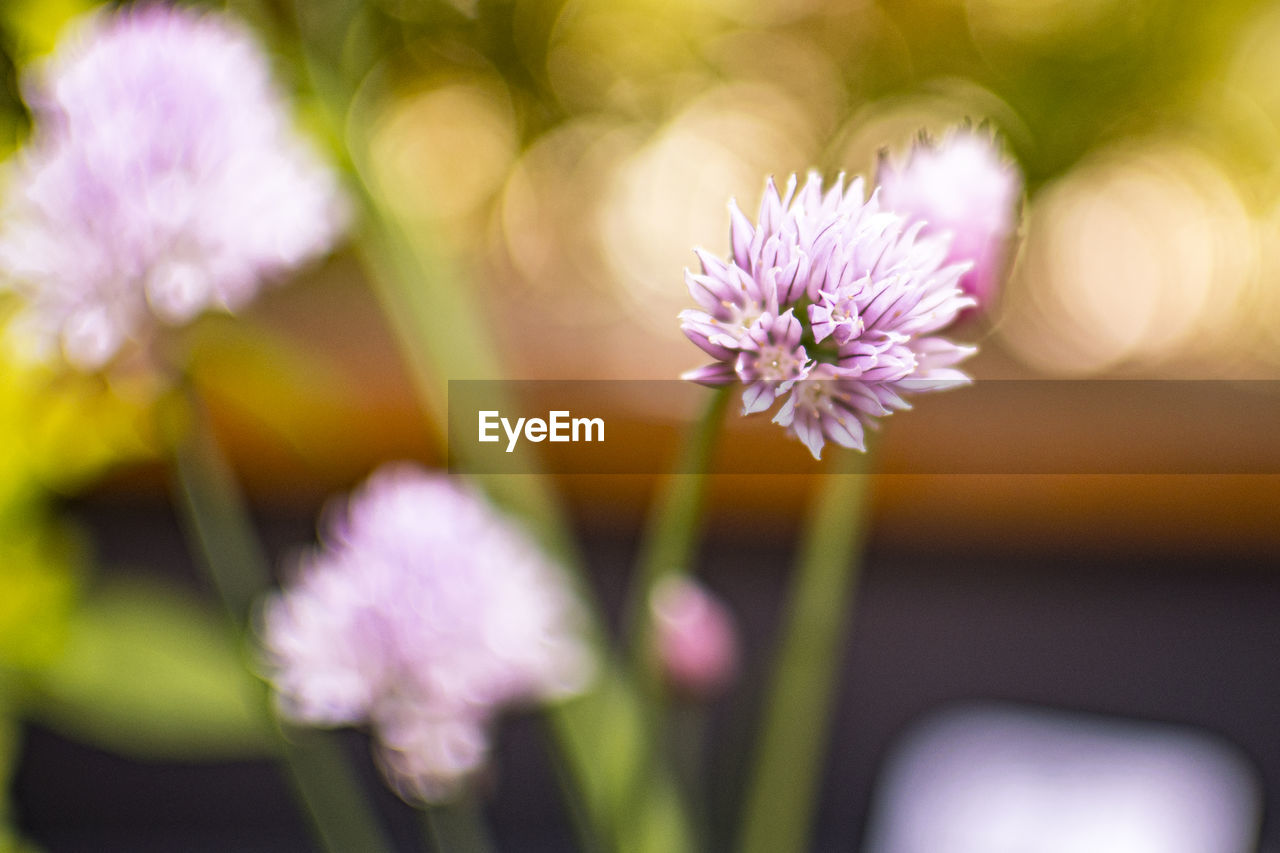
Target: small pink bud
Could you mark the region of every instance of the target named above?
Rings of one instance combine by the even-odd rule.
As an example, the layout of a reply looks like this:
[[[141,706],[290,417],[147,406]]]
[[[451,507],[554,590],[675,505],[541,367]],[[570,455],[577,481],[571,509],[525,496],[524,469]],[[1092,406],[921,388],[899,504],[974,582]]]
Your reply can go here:
[[[651,593],[650,607],[656,656],[665,682],[676,692],[692,698],[707,699],[719,693],[731,681],[737,670],[738,651],[736,633],[731,615],[725,605],[694,580],[687,577],[670,577],[660,582]]]

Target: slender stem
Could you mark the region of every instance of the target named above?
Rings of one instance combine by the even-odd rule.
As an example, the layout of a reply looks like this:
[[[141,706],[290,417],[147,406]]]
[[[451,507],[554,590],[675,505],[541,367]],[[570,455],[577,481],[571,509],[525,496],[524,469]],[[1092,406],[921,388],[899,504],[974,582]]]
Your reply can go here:
[[[428,807],[423,812],[429,839],[436,853],[492,853],[496,849],[489,835],[480,809],[474,801],[463,799],[448,804]]]
[[[337,733],[291,726],[281,731],[281,745],[284,762],[296,793],[306,807],[315,831],[328,851],[389,851],[393,849],[374,815],[364,787],[353,772]]]
[[[589,693],[548,710],[547,716],[571,776],[582,795],[582,803],[591,831],[583,841],[586,850],[613,850],[622,853],[676,853],[695,850],[693,829],[669,767],[656,750],[641,698],[633,683],[624,677],[616,661],[606,659]]]
[[[859,573],[870,477],[867,456],[847,450],[839,455],[835,471],[824,479],[808,519],[762,725],[757,756],[744,803],[741,851],[748,853],[806,850],[822,766],[822,746],[825,742],[840,653]]]
[[[436,426],[447,423],[448,379],[496,379],[502,375],[495,347],[470,295],[470,283],[462,281],[443,251],[434,244],[434,235],[418,230],[411,235],[363,184],[360,193],[366,224],[359,245],[376,293],[393,328],[414,378],[419,396]],[[494,501],[523,520],[531,532],[551,554],[571,565],[575,559],[573,540],[568,534],[559,500],[531,463],[518,475],[476,478]],[[455,461],[464,471],[469,465],[466,443],[453,451],[463,454]],[[437,426],[436,437],[443,455],[448,453],[442,429]],[[498,408],[506,407],[494,394]]]
[[[175,449],[175,491],[190,536],[203,557],[204,566],[231,619],[250,682],[252,615],[256,600],[270,587],[271,576],[233,475],[207,423],[201,406],[194,396],[190,399],[191,427]],[[290,730],[287,735],[273,721],[266,685],[254,678],[250,686],[269,730],[278,735],[278,747],[298,795],[324,848],[335,853],[354,850],[377,852],[391,849],[336,741],[329,732]]]
[[[708,706],[700,702],[674,703],[667,708],[664,732],[665,744],[677,773],[682,790],[691,803],[690,807],[698,820],[698,824],[705,832],[709,822],[708,786],[705,747],[709,721]]]
[[[269,587],[271,580],[266,557],[261,551],[233,474],[209,428],[200,402],[191,394],[187,411],[192,415],[188,435],[176,446],[174,458],[175,488],[188,533],[194,537],[209,577],[241,639],[249,631],[253,603]]]
[[[673,573],[691,571],[701,525],[707,474],[725,409],[730,398],[730,387],[715,390],[702,414],[688,434],[675,471],[666,481],[659,496],[653,503],[628,603],[629,630],[642,684],[654,671],[648,660],[652,625],[647,613],[651,592],[660,580]]]
[[[667,718],[662,704],[663,692],[659,669],[652,655],[652,623],[648,611],[651,592],[665,576],[690,569],[697,543],[705,495],[706,475],[730,393],[728,387],[717,390],[688,434],[678,462],[653,504],[626,610],[627,633],[630,637],[633,667],[638,684],[639,720],[648,732],[646,740],[656,748],[640,756],[641,766],[631,776],[631,802],[639,804],[652,795],[650,779],[665,762],[679,770],[681,756],[672,752],[667,741]]]

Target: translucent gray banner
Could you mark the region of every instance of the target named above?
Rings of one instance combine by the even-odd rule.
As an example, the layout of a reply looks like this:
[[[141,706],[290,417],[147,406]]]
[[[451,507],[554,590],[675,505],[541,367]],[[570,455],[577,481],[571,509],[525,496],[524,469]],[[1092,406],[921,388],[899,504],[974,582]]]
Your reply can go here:
[[[1280,474],[1280,381],[1158,380],[980,380],[964,386],[905,396],[915,408],[881,419],[873,465],[883,474]],[[630,474],[689,473],[678,468],[685,435],[716,392],[683,381],[507,381],[449,381],[449,470],[477,474],[520,474],[538,470],[561,474]],[[828,442],[821,462],[771,419],[781,401],[765,413],[741,416],[741,389],[734,388],[709,470],[721,474],[805,474],[826,472],[833,456],[853,452]]]

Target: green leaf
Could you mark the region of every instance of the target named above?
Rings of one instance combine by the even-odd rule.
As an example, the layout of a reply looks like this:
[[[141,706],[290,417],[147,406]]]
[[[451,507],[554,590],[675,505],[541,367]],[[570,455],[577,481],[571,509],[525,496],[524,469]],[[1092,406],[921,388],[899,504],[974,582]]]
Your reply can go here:
[[[52,523],[42,509],[27,507],[26,512],[10,507],[0,509],[0,669],[14,673],[37,672],[55,662],[64,651],[70,614],[74,612],[79,586],[79,550],[76,538],[70,528]],[[0,710],[9,704],[0,694]]]
[[[206,604],[154,582],[131,581],[111,584],[91,595],[73,620],[64,656],[35,683],[30,710],[43,722],[75,738],[129,756],[153,759],[227,759],[265,754],[271,742],[261,685],[249,674],[231,638],[230,626]]]

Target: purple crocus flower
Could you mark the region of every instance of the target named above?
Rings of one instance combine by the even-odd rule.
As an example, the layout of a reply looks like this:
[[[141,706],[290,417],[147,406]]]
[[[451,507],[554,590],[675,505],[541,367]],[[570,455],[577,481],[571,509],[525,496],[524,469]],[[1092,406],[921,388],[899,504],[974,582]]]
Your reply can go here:
[[[99,369],[129,346],[144,347],[158,323],[182,324],[206,309],[236,310],[251,301],[263,283],[328,250],[347,218],[335,176],[290,125],[288,105],[272,82],[267,60],[251,36],[228,16],[155,4],[89,17],[23,84],[35,120],[32,140],[13,165],[0,239],[0,274],[27,302],[16,322],[26,344],[45,358],[59,351],[80,369]]]
[[[583,688],[592,670],[592,657],[583,638],[583,612],[567,581],[522,532],[468,488],[452,479],[405,464],[380,469],[348,502],[326,515],[320,549],[302,558],[287,590],[270,598],[264,610],[263,641],[268,671],[282,716],[295,722],[324,726],[369,724],[377,742],[377,757],[389,781],[406,800],[430,802],[449,798],[486,761],[489,723],[506,706],[565,697]]]
[[[700,308],[681,313],[684,333],[717,362],[685,374],[685,378],[713,386],[743,381],[744,414],[763,411],[784,395],[786,399],[774,419],[819,457],[826,441],[865,450],[865,430],[879,418],[909,406],[903,395],[969,381],[955,366],[975,350],[938,335],[975,301],[958,286],[972,262],[954,262],[949,233],[925,234],[926,225],[886,208],[877,193],[866,199],[861,179],[844,186],[843,176],[825,191],[821,177],[813,172],[798,193],[794,176],[781,194],[769,180],[755,226],[731,203],[731,254],[724,261],[700,250],[701,274],[685,273],[690,290]]]
[[[983,307],[991,304],[1002,279],[1013,242],[1022,187],[1020,172],[1002,156],[995,140],[986,132],[967,128],[951,131],[936,144],[923,137],[912,149],[901,166],[886,155],[881,156],[877,174],[883,205],[925,224],[923,234],[950,233],[952,238],[949,262],[972,261],[973,267],[960,279],[960,287]]]

